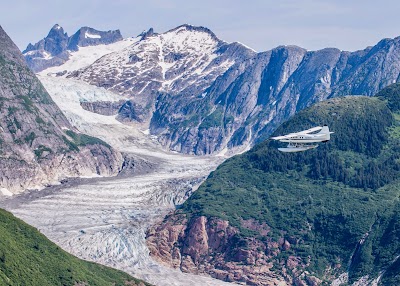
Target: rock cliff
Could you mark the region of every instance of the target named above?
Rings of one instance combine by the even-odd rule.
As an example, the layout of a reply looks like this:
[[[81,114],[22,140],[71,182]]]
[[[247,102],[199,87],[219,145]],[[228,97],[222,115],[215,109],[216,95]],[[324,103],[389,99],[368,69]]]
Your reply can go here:
[[[79,47],[94,46],[102,44],[109,44],[114,43],[123,39],[119,30],[111,31],[99,31],[89,27],[81,27],[76,33],[70,37],[64,31],[62,27],[57,24],[52,27],[52,28],[46,37],[32,46],[31,42],[23,52],[24,55],[29,67],[35,72],[39,72],[47,68],[55,66],[59,66],[66,62],[70,57],[71,51],[77,51]]]
[[[21,53],[4,31],[0,27],[0,70],[1,74],[0,81],[0,189],[6,194],[18,192],[28,188],[37,188],[50,183],[54,183],[66,177],[87,176],[99,175],[104,176],[109,176],[117,174],[122,164],[122,156],[101,140],[82,134],[74,130],[60,110],[53,101],[40,82],[28,67]]]
[[[255,238],[245,240],[241,239],[239,229],[230,225],[228,221],[215,218],[208,218],[204,216],[197,217],[190,221],[183,215],[176,214],[168,217],[164,222],[147,233],[147,244],[150,251],[150,255],[158,261],[170,267],[177,268],[184,272],[199,274],[207,274],[222,281],[243,283],[250,285],[318,285],[319,279],[304,272],[306,262],[296,255],[289,256],[280,273],[276,272],[273,260],[284,252],[290,249],[290,243],[281,236],[277,242],[270,239],[262,240]],[[265,224],[261,225],[254,220],[242,221],[247,228],[266,236],[271,228]],[[313,281],[316,283],[306,284],[307,281]],[[298,276],[295,280],[292,275]]]
[[[98,101],[92,102],[84,101],[80,102],[80,106],[81,105],[83,109],[90,111],[94,113],[110,116],[111,115],[117,115],[122,106],[126,106],[126,102],[124,100],[116,102],[106,101]]]
[[[382,40],[375,46],[361,51],[345,52],[332,48],[315,51],[309,51],[293,46],[282,46],[267,52],[259,53],[255,56],[232,66],[223,75],[219,77],[203,92],[206,96],[194,99],[181,94],[168,94],[159,96],[151,123],[152,133],[157,134],[163,143],[173,149],[184,153],[207,154],[222,150],[227,146],[231,149],[236,147],[251,146],[266,138],[283,122],[302,109],[315,103],[329,98],[347,95],[373,95],[386,86],[397,81],[400,73],[400,62],[398,56],[400,49],[400,38]]]

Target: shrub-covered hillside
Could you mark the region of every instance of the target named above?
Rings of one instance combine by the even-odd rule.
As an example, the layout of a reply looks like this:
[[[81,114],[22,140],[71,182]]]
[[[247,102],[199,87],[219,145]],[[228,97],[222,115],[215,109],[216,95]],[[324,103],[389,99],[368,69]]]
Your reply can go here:
[[[51,242],[34,228],[23,222],[4,210],[0,209],[0,285],[9,286],[17,285],[20,286],[54,286],[58,285],[67,286],[83,285],[87,286],[134,285],[139,285],[143,286],[148,284],[133,278],[126,273],[93,263],[81,260],[67,253]]]
[[[281,135],[325,124],[333,131],[330,142],[320,144],[317,149],[296,153],[281,153],[276,148],[286,143],[267,140],[246,153],[232,158],[217,168],[178,212],[188,218],[188,228],[198,216],[222,219],[239,230],[236,243],[237,249],[224,254],[225,259],[234,261],[237,251],[246,249],[252,239],[267,242],[290,241],[290,247],[281,247],[280,251],[274,252],[270,249],[265,251],[273,265],[274,273],[289,275],[301,275],[287,272],[290,257],[295,257],[307,275],[317,277],[323,284],[333,280],[343,273],[349,272],[349,283],[368,275],[367,281],[382,275],[380,282],[384,285],[400,285],[400,261],[396,259],[400,254],[400,118],[398,105],[400,92],[399,84],[384,90],[375,97],[351,97],[335,98],[315,105],[299,113],[275,131],[275,135]],[[255,221],[260,225],[267,226],[268,232],[260,232],[256,227],[248,228],[248,221]]]

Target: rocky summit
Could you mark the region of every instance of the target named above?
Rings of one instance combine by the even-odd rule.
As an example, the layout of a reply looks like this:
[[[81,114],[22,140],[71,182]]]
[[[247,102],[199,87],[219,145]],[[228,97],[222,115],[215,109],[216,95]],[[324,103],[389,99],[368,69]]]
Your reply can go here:
[[[21,53],[4,31],[0,27],[0,164],[0,194],[10,195],[25,189],[33,189],[42,187],[47,184],[54,183],[67,177],[88,176],[108,176],[117,174],[122,164],[122,157],[107,144],[99,139],[81,133],[72,127],[62,112],[49,95],[35,75],[28,67]]]
[[[41,71],[49,67],[62,65],[64,63],[69,59],[71,51],[75,51],[79,49],[79,47],[91,46],[114,43],[123,39],[119,30],[111,31],[99,31],[89,27],[81,27],[76,33],[70,37],[64,31],[62,27],[57,24],[52,27],[52,28],[46,37],[32,46],[31,42],[23,52],[29,67],[35,72]]]
[[[202,155],[230,151],[234,153],[250,147],[266,138],[283,122],[300,110],[315,103],[329,98],[350,95],[373,95],[384,87],[397,81],[400,73],[400,38],[382,40],[374,46],[355,52],[340,51],[334,48],[328,48],[316,51],[308,51],[298,46],[280,46],[269,51],[257,52],[239,43],[227,43],[221,40],[208,28],[183,25],[163,33],[155,33],[152,28],[121,48],[112,50],[112,43],[108,53],[103,53],[89,63],[75,68],[69,62],[56,69],[48,69],[42,72],[79,80],[113,91],[128,99],[109,108],[104,104],[93,104],[87,107],[96,111],[95,105],[114,112],[122,122],[134,122],[142,124],[162,144],[168,149],[184,153]],[[76,50],[76,57],[85,52]]]

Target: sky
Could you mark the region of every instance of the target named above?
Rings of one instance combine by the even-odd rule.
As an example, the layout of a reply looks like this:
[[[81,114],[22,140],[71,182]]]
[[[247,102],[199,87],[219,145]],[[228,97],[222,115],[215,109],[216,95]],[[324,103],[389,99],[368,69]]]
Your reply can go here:
[[[400,36],[400,2],[392,0],[373,1],[367,0],[282,0],[278,1],[264,0],[155,0],[61,0],[13,0],[2,3],[0,13],[0,24],[21,50],[25,49],[28,43],[35,43],[46,36],[53,25],[58,23],[70,36],[83,26],[88,26],[100,30],[112,30],[119,29],[124,37],[135,36],[153,26],[155,32],[161,33],[183,24],[208,27],[221,39],[228,42],[238,41],[258,51],[265,51],[281,45],[296,45],[313,51],[327,47],[334,47],[344,50],[353,51],[374,45],[382,39]]]

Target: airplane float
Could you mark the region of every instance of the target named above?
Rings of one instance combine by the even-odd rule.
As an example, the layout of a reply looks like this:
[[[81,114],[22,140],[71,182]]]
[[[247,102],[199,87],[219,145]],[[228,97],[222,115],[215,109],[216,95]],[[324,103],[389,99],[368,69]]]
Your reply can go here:
[[[325,124],[323,127],[319,126],[306,130],[281,136],[271,137],[271,139],[289,143],[286,148],[278,148],[279,151],[284,152],[299,152],[309,150],[318,147],[318,144],[314,144],[312,143],[328,142],[330,139],[330,134],[335,133],[329,131],[329,127]],[[312,133],[318,131],[318,133]]]

